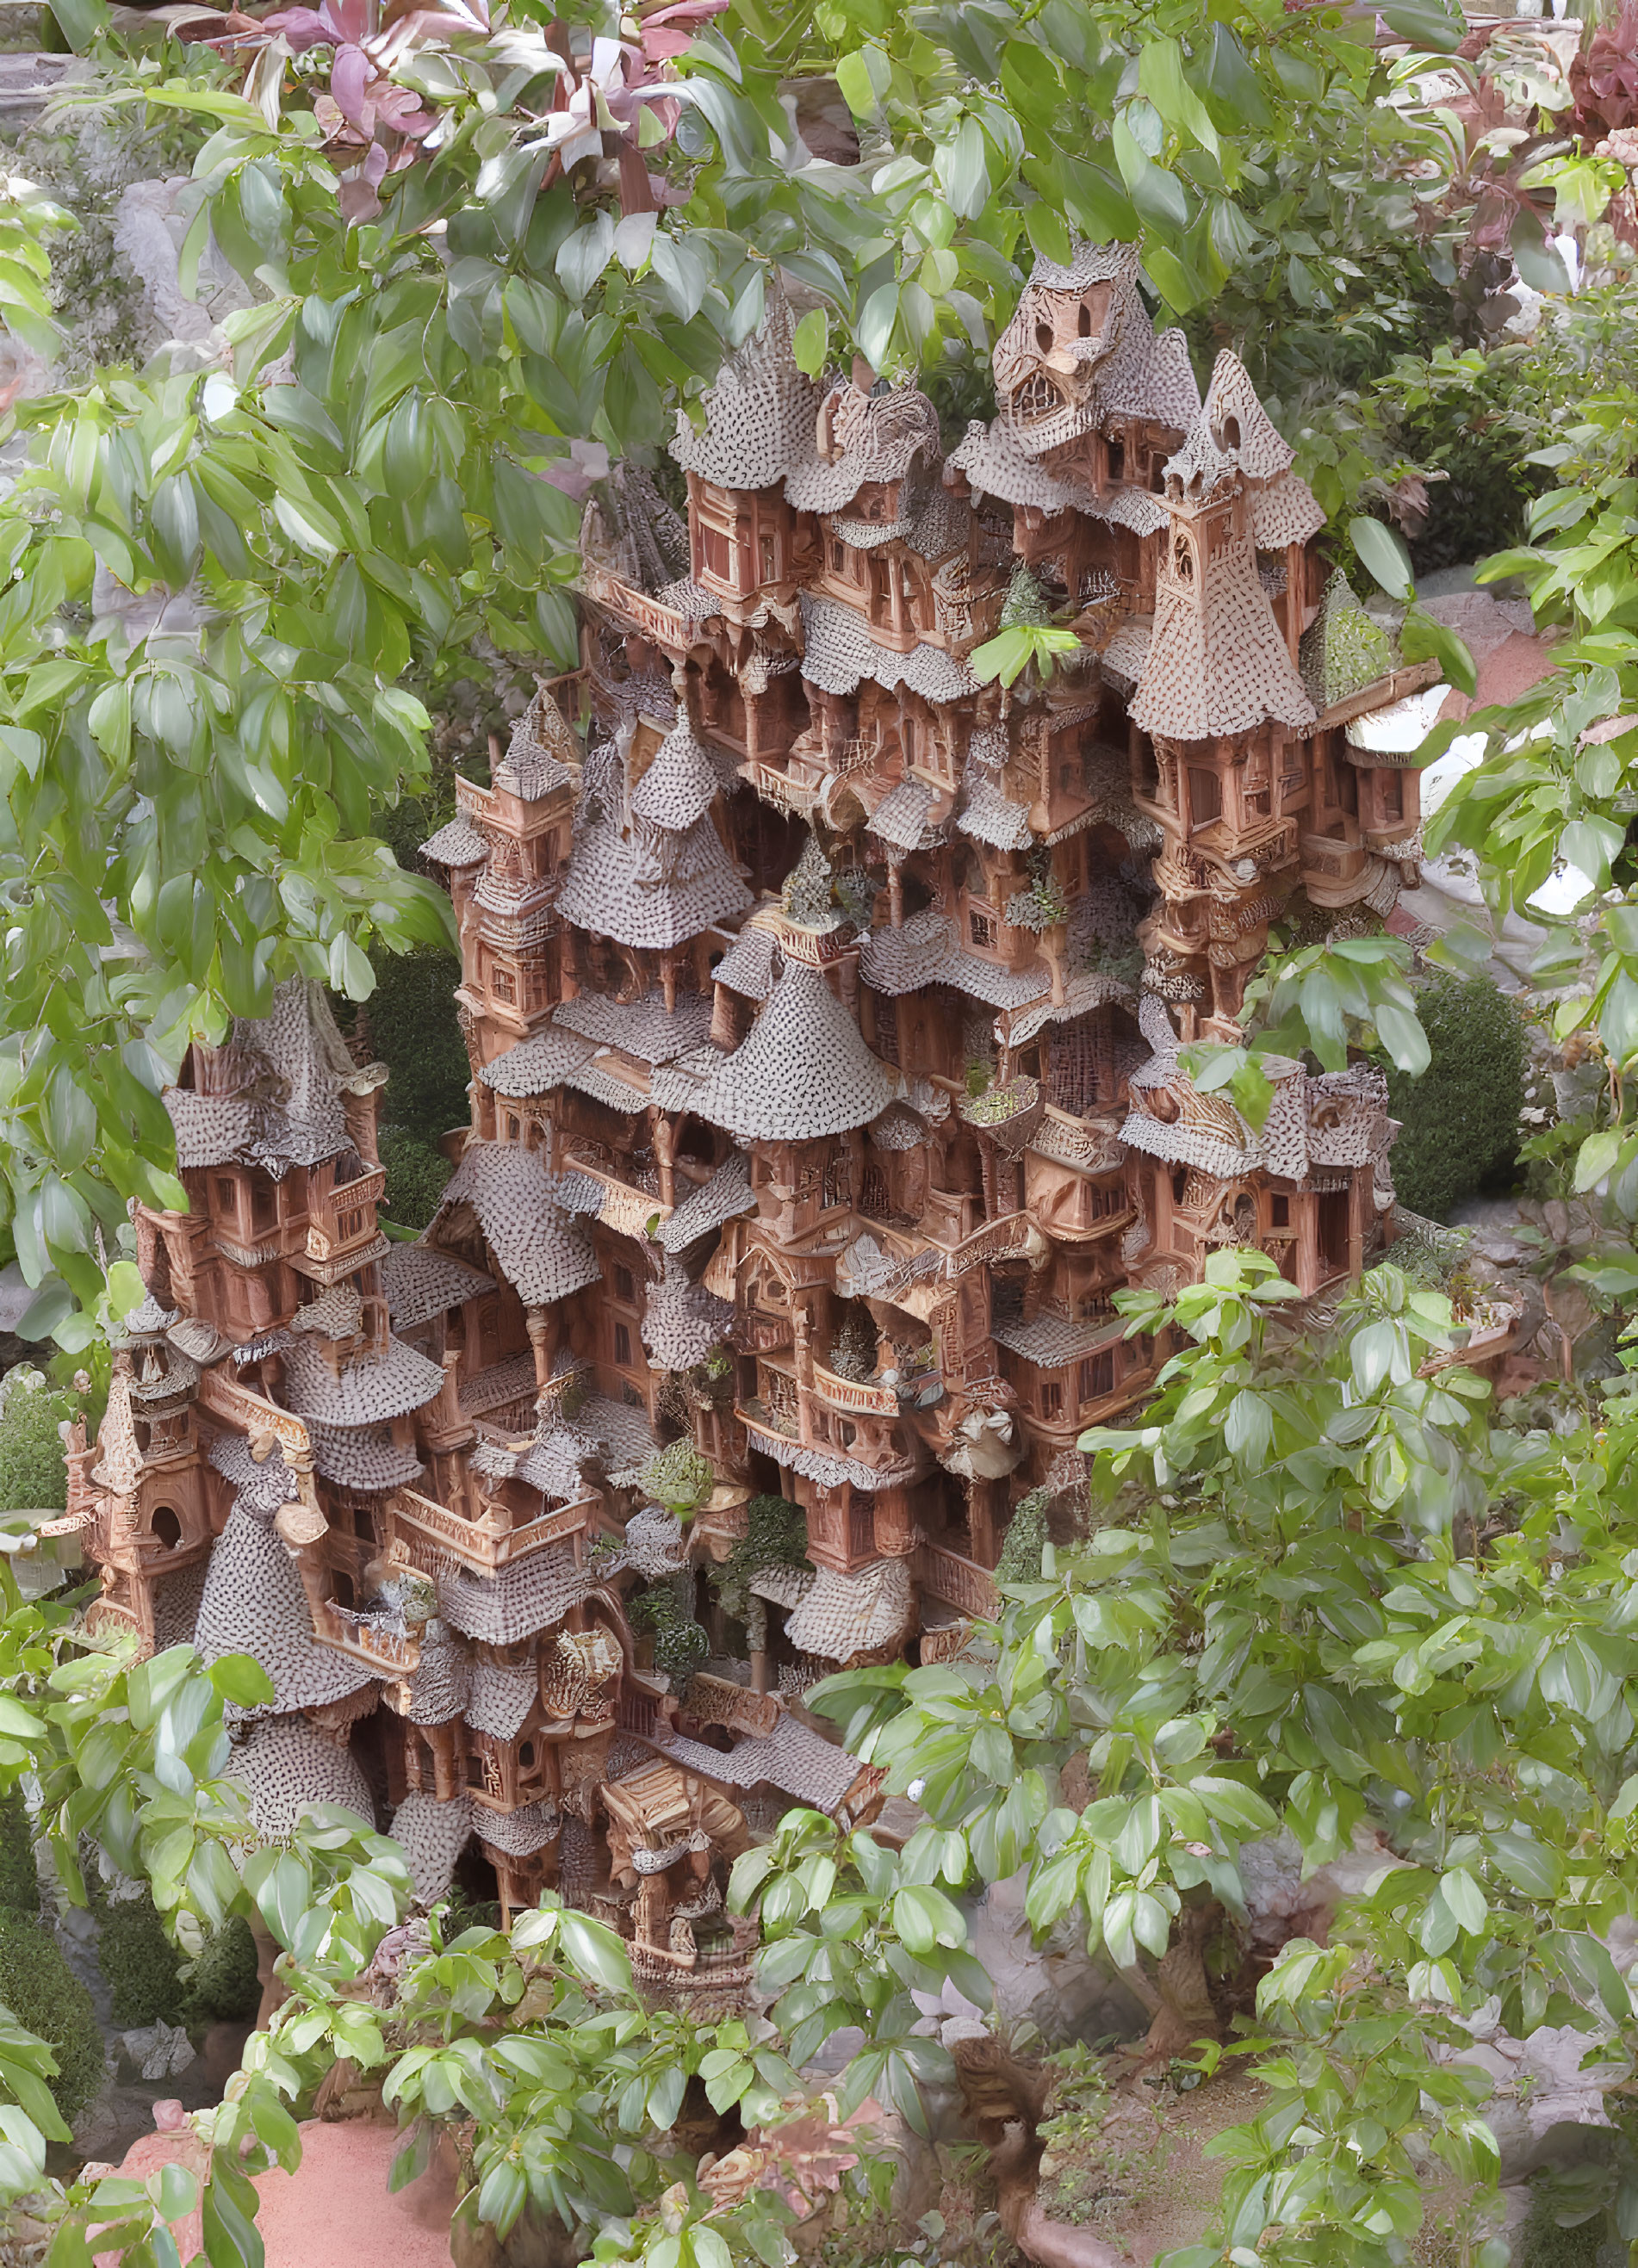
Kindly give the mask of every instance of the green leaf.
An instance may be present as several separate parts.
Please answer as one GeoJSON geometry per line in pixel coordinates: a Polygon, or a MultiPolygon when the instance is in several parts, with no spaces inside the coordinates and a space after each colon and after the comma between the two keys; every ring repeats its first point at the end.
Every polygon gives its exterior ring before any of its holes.
{"type": "Polygon", "coordinates": [[[248,1653],[237,1653],[220,1656],[211,1662],[208,1672],[211,1684],[223,1699],[242,1708],[269,1707],[277,1701],[273,1682],[262,1664],[248,1653]]]}
{"type": "Polygon", "coordinates": [[[825,366],[829,345],[829,321],[823,308],[813,308],[804,314],[795,327],[793,341],[793,353],[799,368],[809,377],[817,377],[825,366]]]}
{"type": "Polygon", "coordinates": [[[1398,534],[1379,520],[1360,515],[1348,522],[1347,534],[1361,563],[1383,589],[1396,600],[1409,600],[1413,592],[1413,572],[1408,552],[1398,534]]]}
{"type": "Polygon", "coordinates": [[[1429,615],[1420,605],[1413,604],[1408,609],[1400,630],[1400,647],[1406,661],[1436,659],[1447,680],[1466,696],[1474,694],[1477,683],[1477,668],[1467,645],[1455,631],[1429,615]]]}

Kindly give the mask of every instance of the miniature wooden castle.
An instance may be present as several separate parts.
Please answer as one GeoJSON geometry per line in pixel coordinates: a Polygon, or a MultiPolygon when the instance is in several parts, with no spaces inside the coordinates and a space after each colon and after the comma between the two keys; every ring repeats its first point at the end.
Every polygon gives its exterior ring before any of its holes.
{"type": "Polygon", "coordinates": [[[542,694],[424,850],[454,893],[472,1117],[437,1217],[413,1243],[380,1231],[380,1068],[354,1062],[317,987],[296,982],[220,1049],[195,1048],[170,1101],[188,1212],[135,1211],[148,1303],[128,1321],[100,1441],[74,1454],[70,1515],[102,1568],[101,1625],[261,1659],[276,1698],[239,1722],[240,1764],[269,1830],[326,1800],[391,1824],[429,1901],[483,1861],[507,1906],[552,1883],[625,1927],[645,1975],[706,1991],[742,1975],[745,1945],[721,1912],[726,1863],[790,1803],[868,1818],[877,1777],[823,1735],[801,1697],[837,1666],[949,1653],[994,1600],[992,1572],[1015,1505],[1075,1471],[1077,1436],[1140,1396],[1164,1351],[1126,1332],[1111,1295],[1131,1283],[1176,1292],[1221,1246],[1258,1245],[1310,1295],[1347,1280],[1391,1233],[1390,1124],[1381,1077],[1274,1063],[1275,1102],[1260,1130],[1183,1071],[1188,1041],[1232,1037],[1273,921],[1309,937],[1383,917],[1418,859],[1417,781],[1379,715],[1429,680],[1315,554],[1323,517],[1235,357],[1221,355],[1202,402],[1179,333],[1154,334],[1129,247],[1039,263],[994,359],[998,412],[945,453],[933,402],[865,369],[819,386],[799,372],[782,303],[676,432],[685,512],[642,470],[618,468],[587,518],[579,681],[542,694]],[[1069,623],[1076,650],[1006,688],[980,680],[972,655],[1009,623],[1069,623]]]}

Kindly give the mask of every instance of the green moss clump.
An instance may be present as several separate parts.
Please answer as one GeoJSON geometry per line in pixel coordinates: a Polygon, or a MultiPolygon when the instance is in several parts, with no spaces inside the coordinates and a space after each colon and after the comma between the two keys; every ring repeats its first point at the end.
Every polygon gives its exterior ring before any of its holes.
{"type": "Polygon", "coordinates": [[[1015,1507],[993,1572],[997,1585],[1037,1581],[1041,1579],[1044,1545],[1048,1540],[1050,1500],[1047,1490],[1043,1486],[1025,1496],[1015,1507]]]}
{"type": "Polygon", "coordinates": [[[690,1677],[710,1653],[710,1642],[705,1630],[694,1619],[679,1591],[692,1586],[693,1575],[687,1572],[676,1582],[662,1580],[632,1594],[627,1609],[632,1630],[653,1633],[655,1668],[669,1679],[673,1691],[680,1695],[690,1677]]]}
{"type": "Polygon", "coordinates": [[[14,1787],[0,1799],[0,1910],[27,1918],[38,1917],[41,1902],[39,1880],[34,1859],[32,1826],[20,1788],[14,1787]]]}
{"type": "Polygon", "coordinates": [[[177,2023],[183,1998],[181,1956],[166,1934],[151,1895],[146,1890],[133,1899],[108,1899],[102,1905],[98,1960],[112,1992],[112,2022],[119,2029],[143,2028],[157,2021],[177,2023]]]}
{"type": "Polygon", "coordinates": [[[1429,1067],[1417,1080],[1389,1070],[1390,1109],[1403,1128],[1390,1156],[1398,1199],[1413,1211],[1442,1221],[1458,1201],[1512,1168],[1517,1158],[1525,1083],[1525,1033],[1518,1008],[1489,978],[1442,976],[1418,988],[1417,1008],[1432,1051],[1429,1067]]]}
{"type": "Polygon", "coordinates": [[[1300,668],[1303,681],[1317,706],[1324,709],[1377,681],[1396,666],[1396,651],[1386,631],[1371,618],[1339,571],[1326,585],[1317,618],[1302,637],[1300,647],[1300,668]]]}
{"type": "Polygon", "coordinates": [[[638,1479],[643,1489],[664,1508],[686,1521],[709,1497],[714,1485],[714,1474],[709,1460],[683,1436],[669,1445],[644,1467],[638,1479]]]}
{"type": "Polygon", "coordinates": [[[808,1567],[806,1517],[801,1506],[778,1495],[752,1496],[747,1507],[747,1535],[735,1544],[723,1564],[707,1563],[706,1576],[726,1613],[743,1621],[750,1604],[749,1583],[754,1575],[764,1567],[786,1566],[802,1571],[808,1567]]]}
{"type": "Polygon", "coordinates": [[[44,1381],[30,1382],[36,1374],[14,1369],[0,1387],[0,1511],[66,1508],[68,1472],[58,1425],[70,1414],[68,1401],[44,1381]]]}
{"type": "Polygon", "coordinates": [[[48,2083],[61,2116],[70,2124],[100,2088],[105,2071],[105,2052],[90,1993],[73,1974],[55,1938],[35,1916],[0,1911],[0,2002],[23,2028],[48,2043],[59,2068],[48,2083]]]}

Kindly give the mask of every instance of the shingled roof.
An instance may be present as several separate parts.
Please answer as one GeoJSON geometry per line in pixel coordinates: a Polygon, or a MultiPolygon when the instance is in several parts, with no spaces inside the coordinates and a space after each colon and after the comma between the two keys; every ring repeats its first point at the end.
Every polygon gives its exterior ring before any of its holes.
{"type": "Polygon", "coordinates": [[[608,747],[587,757],[579,826],[557,901],[558,917],[576,926],[636,948],[667,950],[749,909],[752,895],[734,869],[719,836],[707,817],[676,833],[655,828],[668,844],[664,858],[623,828],[623,796],[617,752],[608,747]]]}
{"type": "Polygon", "coordinates": [[[685,1197],[656,1231],[656,1241],[667,1253],[682,1253],[687,1247],[740,1214],[755,1211],[756,1201],[750,1186],[749,1162],[744,1152],[735,1148],[706,1182],[685,1197]]]}
{"type": "Polygon", "coordinates": [[[823,1568],[787,1621],[786,1636],[795,1649],[839,1661],[894,1643],[904,1636],[913,1613],[914,1595],[909,1568],[902,1559],[883,1560],[858,1573],[845,1574],[823,1568]]]}
{"type": "Polygon", "coordinates": [[[232,1753],[229,1771],[250,1788],[252,1816],[259,1834],[271,1841],[290,1835],[320,1807],[340,1807],[373,1829],[374,1806],[364,1773],[350,1751],[321,1735],[300,1715],[287,1715],[255,1726],[247,1741],[232,1753]]]}
{"type": "Polygon", "coordinates": [[[684,832],[705,816],[720,789],[713,762],[697,738],[685,713],[666,735],[631,796],[631,815],[670,832],[684,832]]]}
{"type": "Polygon", "coordinates": [[[867,1046],[856,1023],[816,969],[789,962],[744,1042],[721,1060],[692,1106],[700,1116],[744,1140],[809,1139],[851,1130],[877,1116],[895,1093],[891,1078],[867,1046]]]}
{"type": "Polygon", "coordinates": [[[366,1426],[418,1410],[438,1395],[443,1384],[443,1370],[403,1340],[389,1336],[380,1359],[358,1359],[343,1366],[338,1375],[333,1373],[323,1351],[308,1337],[292,1338],[284,1349],[284,1398],[287,1407],[304,1418],[320,1420],[331,1426],[366,1426]]]}
{"type": "Polygon", "coordinates": [[[365,1092],[380,1085],[386,1075],[378,1065],[362,1072],[355,1065],[337,1029],[321,984],[295,977],[279,987],[268,1019],[239,1019],[225,1048],[209,1052],[196,1043],[196,1071],[205,1091],[178,1086],[167,1089],[164,1098],[176,1132],[179,1163],[187,1167],[239,1161],[262,1165],[277,1180],[293,1165],[314,1165],[350,1146],[341,1097],[345,1091],[365,1092]]]}
{"type": "Polygon", "coordinates": [[[510,790],[526,800],[537,801],[564,787],[574,785],[581,753],[579,742],[551,694],[542,686],[528,708],[514,725],[506,751],[493,772],[494,785],[510,790]]]}
{"type": "Polygon", "coordinates": [[[793,322],[788,304],[777,288],[771,292],[762,325],[743,346],[730,355],[701,401],[702,425],[697,429],[681,411],[669,452],[679,466],[719,486],[754,490],[774,485],[789,465],[811,456],[821,389],[798,369],[792,349],[793,322]]]}
{"type": "Polygon", "coordinates": [[[1162,576],[1157,587],[1153,633],[1140,682],[1128,711],[1131,720],[1146,732],[1187,742],[1252,731],[1271,719],[1296,728],[1312,723],[1315,712],[1261,585],[1250,538],[1230,536],[1223,549],[1200,561],[1199,586],[1172,573],[1162,576]]]}
{"type": "Polygon", "coordinates": [[[553,1181],[541,1152],[515,1144],[469,1141],[461,1163],[444,1192],[439,1211],[426,1233],[434,1241],[441,1222],[456,1204],[470,1204],[498,1265],[528,1306],[544,1306],[601,1279],[597,1260],[583,1231],[558,1203],[553,1181]]]}
{"type": "Polygon", "coordinates": [[[557,1625],[570,1608],[586,1597],[591,1578],[575,1565],[572,1552],[564,1547],[550,1547],[520,1561],[511,1563],[492,1577],[482,1577],[462,1567],[453,1570],[439,1586],[441,1617],[467,1636],[494,1645],[513,1645],[557,1625]]]}
{"type": "Polygon", "coordinates": [[[702,1363],[727,1338],[734,1322],[734,1306],[690,1280],[679,1260],[668,1254],[664,1280],[649,1285],[641,1327],[642,1342],[658,1368],[682,1372],[702,1363]]]}
{"type": "Polygon", "coordinates": [[[418,1241],[393,1243],[381,1263],[382,1284],[388,1303],[390,1319],[395,1329],[409,1330],[493,1288],[493,1278],[453,1256],[418,1241]]]}
{"type": "Polygon", "coordinates": [[[743,1790],[768,1785],[796,1801],[830,1814],[841,1804],[866,1766],[847,1750],[829,1741],[783,1711],[771,1734],[765,1738],[742,1738],[726,1754],[700,1742],[679,1735],[653,1743],[668,1760],[722,1786],[743,1790]]]}
{"type": "Polygon", "coordinates": [[[394,1814],[389,1832],[404,1852],[417,1904],[425,1910],[437,1903],[449,1890],[456,1862],[472,1833],[472,1800],[465,1793],[446,1802],[429,1793],[412,1793],[405,1796],[394,1814]]]}
{"type": "Polygon", "coordinates": [[[212,1549],[195,1637],[196,1648],[207,1663],[230,1653],[249,1653],[266,1671],[274,1687],[274,1707],[282,1712],[320,1706],[358,1692],[373,1682],[371,1672],[314,1638],[310,1609],[297,1566],[269,1520],[237,1501],[212,1549]]]}

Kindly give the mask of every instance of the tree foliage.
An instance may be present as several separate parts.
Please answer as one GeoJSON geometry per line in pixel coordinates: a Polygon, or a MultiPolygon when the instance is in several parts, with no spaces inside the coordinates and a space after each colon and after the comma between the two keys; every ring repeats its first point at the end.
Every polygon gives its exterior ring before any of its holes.
{"type": "Polygon", "coordinates": [[[1497,1174],[1508,1174],[1517,1157],[1524,1094],[1524,1043],[1520,1007],[1486,976],[1463,980],[1447,973],[1417,990],[1417,1012],[1430,1044],[1430,1065],[1416,1080],[1390,1072],[1390,1106],[1402,1126],[1391,1159],[1398,1200],[1415,1212],[1444,1220],[1453,1204],[1497,1174]]]}

